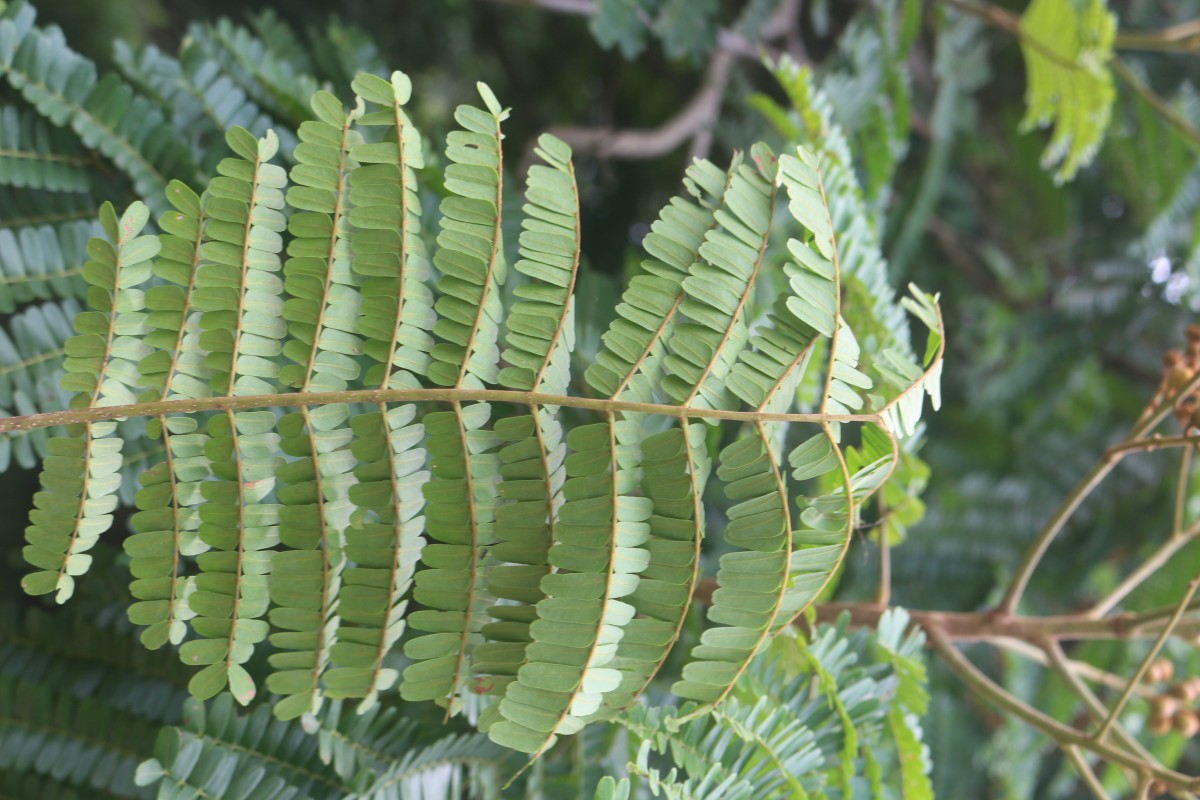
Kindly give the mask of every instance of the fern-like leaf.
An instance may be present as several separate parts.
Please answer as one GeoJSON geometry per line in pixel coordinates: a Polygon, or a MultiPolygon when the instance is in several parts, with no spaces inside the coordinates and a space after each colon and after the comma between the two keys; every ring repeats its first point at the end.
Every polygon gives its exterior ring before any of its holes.
{"type": "MultiPolygon", "coordinates": [[[[160,249],[157,237],[139,235],[148,220],[147,207],[137,202],[118,220],[111,205],[102,206],[101,219],[108,240],[93,239],[89,246],[90,261],[84,266],[84,277],[90,285],[89,302],[94,312],[76,317],[77,336],[67,342],[63,388],[75,391],[74,408],[124,404],[134,400],[133,388],[137,383],[137,363],[148,351],[140,336],[144,333],[143,292],[137,288],[150,274],[150,261],[160,249]]],[[[111,523],[120,477],[122,442],[115,421],[83,423],[81,437],[52,440],[41,478],[44,490],[35,495],[36,510],[30,515],[32,524],[26,531],[25,559],[40,570],[25,577],[22,584],[30,594],[56,593],[56,600],[63,603],[73,595],[75,578],[85,573],[92,562],[88,552],[111,523]]]]}
{"type": "Polygon", "coordinates": [[[1111,58],[1117,18],[1107,10],[1104,0],[1033,0],[1020,19],[1021,45],[1027,71],[1026,114],[1021,124],[1024,130],[1053,125],[1053,132],[1042,158],[1043,168],[1054,170],[1055,183],[1063,183],[1072,179],[1080,168],[1090,163],[1099,149],[1110,121],[1112,105],[1116,95],[1111,72],[1106,62],[1111,58]]]}

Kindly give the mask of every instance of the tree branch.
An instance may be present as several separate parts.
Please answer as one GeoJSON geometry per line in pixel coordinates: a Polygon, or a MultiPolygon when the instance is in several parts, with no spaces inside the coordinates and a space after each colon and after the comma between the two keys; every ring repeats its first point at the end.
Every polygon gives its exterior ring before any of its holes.
{"type": "Polygon", "coordinates": [[[1124,750],[1097,741],[1078,730],[1057,721],[1011,694],[987,676],[958,651],[952,643],[937,627],[927,629],[928,640],[944,664],[961,680],[980,697],[996,708],[1019,717],[1061,746],[1073,745],[1088,750],[1113,763],[1151,775],[1170,786],[1190,791],[1200,788],[1200,780],[1146,761],[1124,750]]]}
{"type": "MultiPolygon", "coordinates": [[[[1097,618],[1082,614],[1039,616],[1002,615],[993,611],[981,612],[953,612],[918,610],[908,610],[912,623],[926,631],[936,630],[948,640],[961,642],[1012,639],[1036,644],[1048,640],[1113,640],[1156,637],[1162,631],[1163,620],[1176,611],[1177,605],[1147,613],[1126,613],[1097,618]]],[[[849,615],[851,626],[877,628],[881,616],[888,609],[874,603],[848,603],[832,602],[815,606],[817,622],[834,623],[844,613],[849,615]]],[[[715,585],[708,578],[697,591],[698,599],[710,595],[715,585]]]]}
{"type": "Polygon", "coordinates": [[[577,154],[590,154],[608,158],[650,159],[665,155],[712,126],[718,117],[734,56],[722,50],[714,53],[701,88],[683,108],[661,125],[648,129],[617,129],[574,126],[549,129],[550,133],[570,145],[577,154]]]}
{"type": "MultiPolygon", "coordinates": [[[[997,609],[1000,614],[1011,614],[1015,612],[1030,578],[1051,543],[1084,500],[1115,467],[1127,452],[1145,448],[1140,446],[1146,436],[1172,412],[1178,400],[1191,394],[1200,386],[1199,374],[1138,421],[1122,442],[1106,450],[1102,457],[1067,496],[1027,551],[1018,566],[1013,579],[997,609]]],[[[1166,436],[1148,441],[1164,446],[1166,436]]]]}
{"type": "MultiPolygon", "coordinates": [[[[691,140],[691,157],[701,157],[709,151],[712,127],[717,120],[735,57],[759,60],[765,51],[771,55],[768,43],[788,36],[794,28],[799,10],[798,0],[782,0],[762,28],[757,41],[750,41],[740,32],[727,28],[718,28],[714,50],[699,90],[679,111],[659,126],[645,129],[616,129],[603,127],[569,126],[551,128],[548,132],[570,145],[577,154],[622,159],[653,159],[671,152],[691,140]]],[[[596,10],[592,0],[489,0],[510,5],[542,8],[548,11],[589,16],[596,10]]],[[[805,60],[798,54],[792,54],[799,61],[805,60]]]]}

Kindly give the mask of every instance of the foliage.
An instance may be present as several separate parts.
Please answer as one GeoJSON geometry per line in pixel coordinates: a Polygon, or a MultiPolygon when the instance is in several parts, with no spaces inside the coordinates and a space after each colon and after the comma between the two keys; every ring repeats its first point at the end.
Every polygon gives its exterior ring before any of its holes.
{"type": "Polygon", "coordinates": [[[1097,152],[1110,120],[1111,108],[1115,95],[1112,75],[1106,63],[1111,57],[1117,22],[1101,0],[1081,4],[1066,0],[1035,0],[1021,18],[1022,48],[1028,73],[1027,106],[1023,127],[1029,128],[1053,125],[1053,134],[1042,159],[1043,167],[1056,168],[1055,180],[1061,182],[1073,178],[1080,166],[1091,161],[1097,152]]]}

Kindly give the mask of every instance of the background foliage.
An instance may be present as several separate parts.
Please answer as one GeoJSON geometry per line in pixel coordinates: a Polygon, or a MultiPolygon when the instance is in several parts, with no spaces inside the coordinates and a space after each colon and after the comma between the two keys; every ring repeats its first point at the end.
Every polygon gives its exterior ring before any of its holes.
{"type": "MultiPolygon", "coordinates": [[[[1075,4],[1093,28],[1070,31],[1031,12],[1023,26],[1050,33],[1051,53],[955,3],[807,2],[790,5],[787,31],[773,31],[776,3],[566,2],[567,14],[517,3],[345,4],[333,20],[323,4],[281,3],[275,11],[140,0],[92,17],[76,3],[41,2],[39,24],[60,23],[66,39],[45,33],[44,58],[72,60],[68,47],[97,63],[105,91],[82,109],[43,95],[9,73],[0,125],[0,148],[55,154],[47,160],[0,156],[0,406],[7,415],[64,407],[56,369],[85,287],[78,274],[101,200],[159,202],[167,179],[209,176],[226,153],[221,132],[232,123],[287,138],[309,114],[308,95],[323,85],[346,97],[355,72],[403,68],[414,80],[413,120],[436,142],[480,76],[519,111],[506,127],[508,152],[526,153],[539,132],[553,127],[577,148],[587,272],[576,361],[588,364],[626,278],[636,272],[644,224],[673,193],[691,152],[724,155],[763,136],[779,141],[801,135],[771,110],[794,99],[756,57],[754,43],[769,36],[771,52],[811,66],[855,159],[894,287],[911,280],[941,292],[949,333],[943,411],[929,418],[921,457],[928,466],[928,487],[921,496],[892,498],[893,601],[910,608],[971,610],[992,603],[1030,539],[1096,457],[1129,426],[1159,383],[1159,362],[1198,302],[1200,251],[1194,232],[1200,201],[1192,52],[1159,52],[1134,39],[1115,42],[1122,61],[1114,73],[1102,2],[1075,4]],[[593,141],[578,130],[652,130],[713,86],[719,99],[715,121],[634,160],[611,135],[593,141]],[[1084,79],[1096,112],[1070,119],[1043,108],[1058,83],[1084,79]],[[1059,59],[1083,59],[1094,68],[1086,77],[1063,76],[1059,59]]],[[[15,796],[127,796],[137,764],[151,754],[165,773],[197,757],[215,774],[311,763],[313,747],[330,757],[328,770],[302,777],[313,796],[339,796],[379,781],[404,781],[403,756],[419,760],[423,726],[384,711],[368,720],[333,714],[317,737],[262,732],[284,723],[246,723],[253,735],[281,742],[250,767],[228,732],[229,705],[182,711],[184,683],[174,658],[111,647],[106,659],[131,659],[141,680],[133,687],[126,662],[94,664],[87,635],[132,636],[120,612],[123,577],[98,582],[96,600],[53,613],[19,595],[15,545],[3,576],[14,623],[5,641],[3,698],[42,737],[25,744],[8,728],[3,784],[15,796]],[[48,720],[70,720],[70,731],[104,730],[112,713],[128,714],[128,741],[93,757],[105,766],[66,775],[63,754],[89,753],[87,735],[47,746],[48,720]],[[351,725],[355,740],[379,742],[372,754],[333,757],[351,725]],[[46,651],[56,655],[49,679],[28,665],[46,651]]],[[[1031,583],[1027,603],[1044,612],[1079,608],[1109,591],[1130,559],[1151,548],[1145,533],[1171,524],[1168,460],[1125,460],[1113,482],[1084,505],[1031,583]]],[[[933,788],[945,797],[1084,797],[1064,756],[1021,726],[979,713],[936,672],[923,732],[934,764],[933,788]]],[[[5,508],[23,520],[46,437],[41,433],[0,442],[5,508]]],[[[575,756],[546,766],[538,781],[590,788],[615,745],[582,736],[575,756]]],[[[1177,598],[1200,563],[1194,542],[1125,604],[1135,611],[1177,598]]],[[[794,747],[794,769],[822,770],[845,743],[839,721],[810,719],[786,695],[779,702],[815,731],[816,748],[794,747]]],[[[1119,7],[1119,31],[1153,31],[1188,21],[1188,4],[1134,0],[1119,7]]],[[[867,599],[875,589],[879,550],[864,537],[854,545],[838,587],[838,599],[867,599]]],[[[995,670],[1045,708],[1065,704],[1064,691],[1015,658],[995,670]]],[[[502,757],[465,738],[434,764],[458,760],[483,774],[502,757]]],[[[155,443],[133,431],[122,469],[133,475],[155,454],[155,443]]],[[[1139,654],[1097,646],[1085,655],[1115,672],[1130,672],[1139,654]]],[[[747,685],[744,703],[726,714],[754,713],[756,684],[747,685]]],[[[1190,764],[1182,736],[1161,745],[1190,764]]],[[[640,736],[632,729],[618,747],[637,754],[640,736]]],[[[0,54],[20,43],[0,30],[0,54]]],[[[644,753],[642,771],[669,768],[644,753]]],[[[852,647],[878,658],[860,634],[852,647]]],[[[718,733],[684,729],[696,742],[718,733]]],[[[1038,1],[1033,10],[1052,15],[1054,3],[1038,1]]],[[[674,746],[648,735],[653,752],[674,746]]],[[[1011,2],[1009,22],[1026,8],[1011,2]]]]}

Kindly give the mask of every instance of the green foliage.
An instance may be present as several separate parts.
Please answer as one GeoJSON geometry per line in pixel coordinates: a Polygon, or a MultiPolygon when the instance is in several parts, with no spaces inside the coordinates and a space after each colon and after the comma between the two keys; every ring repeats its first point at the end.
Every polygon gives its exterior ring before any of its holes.
{"type": "Polygon", "coordinates": [[[1095,157],[1108,127],[1115,94],[1112,74],[1107,63],[1111,57],[1116,21],[1103,0],[1090,0],[1080,3],[1069,0],[1034,0],[1020,19],[1021,41],[1027,71],[1026,114],[1021,126],[1026,129],[1053,126],[1051,138],[1042,157],[1043,168],[1055,170],[1055,182],[1060,183],[1071,180],[1079,169],[1095,157]]]}
{"type": "MultiPolygon", "coordinates": [[[[170,458],[144,474],[128,550],[135,578],[131,614],[149,647],[177,644],[198,701],[228,692],[243,706],[257,695],[255,646],[271,640],[269,687],[279,722],[320,714],[324,698],[362,697],[365,712],[398,680],[388,655],[409,622],[399,696],[476,714],[473,695],[493,698],[478,722],[494,741],[538,757],[562,736],[627,709],[644,692],[680,635],[696,587],[710,457],[698,413],[722,412],[748,429],[719,450],[717,475],[730,506],[709,623],[674,692],[702,703],[680,719],[697,720],[725,700],[755,657],[813,602],[843,559],[860,505],[886,481],[896,457],[893,437],[913,429],[941,347],[934,301],[919,293],[912,309],[934,336],[923,366],[894,350],[881,351],[876,380],[857,369],[861,349],[839,308],[838,236],[822,182],[820,157],[804,149],[778,158],[761,145],[727,174],[701,163],[693,175],[716,200],[703,229],[679,224],[705,212],[683,203],[661,219],[659,250],[678,265],[675,279],[656,284],[658,317],[625,312],[645,330],[638,354],[620,338],[623,320],[605,337],[623,376],[600,407],[602,422],[564,424],[562,409],[578,404],[568,393],[580,222],[570,149],[544,136],[526,194],[515,307],[503,310],[501,122],[508,114],[481,83],[482,108],[460,105],[447,148],[441,228],[431,262],[442,275],[433,302],[412,185],[416,136],[403,111],[410,84],[397,72],[390,82],[360,75],[353,112],[323,91],[311,99],[316,119],[301,124],[290,176],[274,163],[279,139],[232,127],[225,139],[230,151],[202,194],[172,182],[160,237],[142,234],[149,210],[135,202],[120,220],[106,203],[84,272],[91,311],[77,319],[80,336],[68,342],[65,387],[78,392],[75,409],[141,402],[170,458]],[[793,515],[781,437],[816,340],[829,351],[829,374],[815,378],[817,432],[787,455],[796,482],[841,476],[793,515]],[[778,215],[799,233],[788,245],[791,294],[750,338],[748,314],[778,215]],[[843,420],[899,427],[875,440],[852,475],[842,452],[843,420]],[[448,412],[388,402],[422,398],[421,378],[442,386],[448,412]],[[527,400],[529,413],[493,417],[492,399],[527,400]],[[289,404],[288,389],[322,398],[279,416],[267,408],[289,404]],[[361,416],[351,402],[374,385],[388,390],[361,416]],[[679,414],[681,427],[663,430],[648,412],[679,414]],[[402,596],[409,581],[421,609],[406,616],[402,596]],[[742,415],[739,396],[773,421],[742,415]],[[371,123],[387,126],[382,142],[364,138],[371,123]],[[507,329],[506,370],[499,370],[501,329],[507,329]],[[774,203],[779,187],[791,198],[785,215],[774,203]],[[638,400],[627,408],[618,401],[627,387],[638,400]],[[364,374],[358,356],[381,359],[364,374]]],[[[26,554],[36,568],[25,588],[68,600],[115,505],[120,446],[113,420],[90,420],[69,438],[52,440],[26,554]]],[[[265,797],[285,796],[288,782],[204,742],[168,732],[138,780],[265,797]]],[[[466,740],[437,743],[443,756],[471,750],[466,740]]]]}

